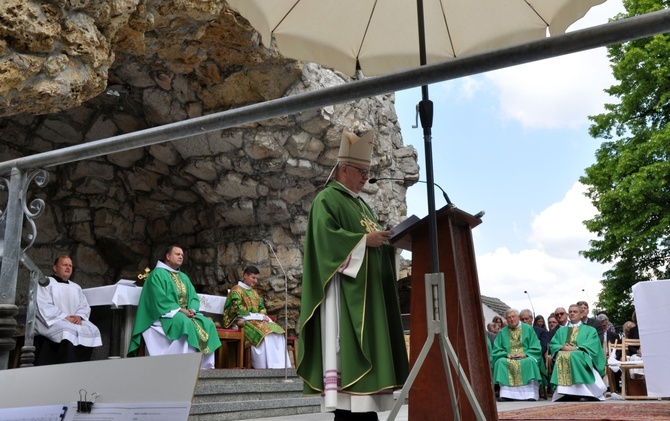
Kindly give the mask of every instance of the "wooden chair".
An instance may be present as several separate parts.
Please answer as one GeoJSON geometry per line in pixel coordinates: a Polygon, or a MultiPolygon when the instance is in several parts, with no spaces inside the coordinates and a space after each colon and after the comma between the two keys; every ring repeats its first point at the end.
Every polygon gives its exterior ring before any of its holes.
{"type": "Polygon", "coordinates": [[[634,369],[643,369],[644,365],[642,361],[636,362],[629,361],[626,352],[629,346],[640,346],[640,339],[629,339],[624,337],[621,345],[622,347],[620,368],[622,373],[621,378],[621,396],[625,399],[656,399],[647,395],[645,378],[637,379],[631,379],[629,370],[634,369]]]}
{"type": "MultiPolygon", "coordinates": [[[[607,366],[606,373],[608,379],[610,392],[614,393],[619,390],[617,378],[617,374],[611,369],[611,366],[608,362],[607,366]]],[[[621,344],[618,339],[614,343],[609,345],[610,353],[614,353],[619,352],[619,354],[624,354],[622,342],[621,344]]],[[[619,367],[619,363],[615,366],[619,367]]]]}
{"type": "Polygon", "coordinates": [[[244,361],[245,350],[244,345],[244,334],[242,328],[238,329],[227,329],[217,328],[217,332],[220,340],[221,340],[221,346],[217,351],[217,355],[218,361],[217,368],[224,368],[224,360],[227,364],[228,352],[228,344],[233,343],[237,347],[236,352],[236,368],[245,368],[244,361]]]}
{"type": "Polygon", "coordinates": [[[290,354],[292,355],[293,359],[293,364],[294,368],[297,368],[297,345],[298,347],[297,337],[289,336],[288,335],[286,339],[287,341],[287,348],[290,354]]]}

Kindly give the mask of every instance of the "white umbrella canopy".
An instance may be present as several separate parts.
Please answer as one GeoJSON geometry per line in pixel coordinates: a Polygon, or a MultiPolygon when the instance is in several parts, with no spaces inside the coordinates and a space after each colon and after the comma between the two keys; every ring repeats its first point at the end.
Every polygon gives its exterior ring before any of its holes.
{"type": "MultiPolygon", "coordinates": [[[[297,60],[314,62],[354,76],[358,67],[368,77],[417,67],[421,64],[419,57],[419,37],[416,0],[228,0],[228,4],[246,18],[261,35],[264,46],[270,46],[273,38],[281,54],[297,60]]],[[[574,22],[584,16],[589,9],[606,0],[423,0],[425,21],[424,28],[426,43],[426,65],[454,58],[522,43],[546,37],[548,28],[551,35],[561,34],[574,22]]]]}

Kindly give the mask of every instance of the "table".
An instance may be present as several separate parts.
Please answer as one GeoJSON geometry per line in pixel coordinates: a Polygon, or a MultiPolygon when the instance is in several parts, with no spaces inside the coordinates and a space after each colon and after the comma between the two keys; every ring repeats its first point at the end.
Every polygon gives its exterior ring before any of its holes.
{"type": "Polygon", "coordinates": [[[132,331],[134,320],[134,312],[140,297],[142,288],[135,285],[133,281],[121,280],[117,284],[98,287],[83,289],[83,292],[86,297],[90,307],[108,305],[112,308],[111,309],[112,321],[111,319],[109,358],[120,358],[125,356],[121,349],[127,349],[132,331]]]}
{"type": "Polygon", "coordinates": [[[133,284],[118,283],[113,285],[104,286],[84,289],[83,291],[91,307],[105,305],[110,305],[114,308],[117,308],[129,305],[137,306],[141,294],[142,288],[133,284]]]}
{"type": "MultiPolygon", "coordinates": [[[[112,311],[109,358],[121,358],[126,356],[120,351],[123,349],[127,349],[131,338],[134,322],[135,308],[139,302],[142,287],[136,286],[133,281],[125,280],[120,280],[117,284],[98,287],[82,289],[91,307],[109,305],[112,311]]],[[[200,301],[200,311],[215,314],[222,314],[225,303],[226,297],[206,294],[198,294],[200,301]]]]}

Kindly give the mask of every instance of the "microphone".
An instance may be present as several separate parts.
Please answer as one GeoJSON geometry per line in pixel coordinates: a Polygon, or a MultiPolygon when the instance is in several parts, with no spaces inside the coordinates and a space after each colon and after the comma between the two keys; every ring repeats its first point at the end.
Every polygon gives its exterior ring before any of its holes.
{"type": "Polygon", "coordinates": [[[288,299],[288,293],[287,289],[288,283],[288,277],[285,271],[281,262],[276,254],[274,249],[270,241],[266,239],[260,240],[267,245],[271,251],[279,265],[284,275],[285,281],[285,316],[284,320],[285,326],[285,345],[284,349],[285,369],[285,377],[284,382],[291,382],[293,381],[288,379],[288,318],[288,311],[287,307],[288,299]]]}
{"type": "MultiPolygon", "coordinates": [[[[387,180],[398,181],[412,181],[412,180],[397,178],[371,178],[367,181],[371,184],[375,184],[379,181],[387,180]]],[[[448,206],[453,207],[455,206],[451,201],[448,196],[444,189],[436,183],[432,183],[443,193],[443,196],[448,206]]],[[[416,182],[425,183],[427,184],[427,182],[422,180],[415,180],[416,182]]]]}

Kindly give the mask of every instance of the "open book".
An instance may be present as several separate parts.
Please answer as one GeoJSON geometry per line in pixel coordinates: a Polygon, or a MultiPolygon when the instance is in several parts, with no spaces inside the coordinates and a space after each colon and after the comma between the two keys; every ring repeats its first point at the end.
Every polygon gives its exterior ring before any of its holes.
{"type": "Polygon", "coordinates": [[[257,320],[261,321],[263,320],[265,316],[264,314],[256,313],[251,313],[250,315],[244,316],[240,316],[240,318],[246,321],[253,320],[257,320]]]}
{"type": "Polygon", "coordinates": [[[420,219],[416,215],[412,215],[406,219],[395,227],[391,228],[394,234],[389,240],[389,241],[394,247],[411,251],[411,237],[407,236],[402,238],[407,230],[420,221],[420,219]]]}

